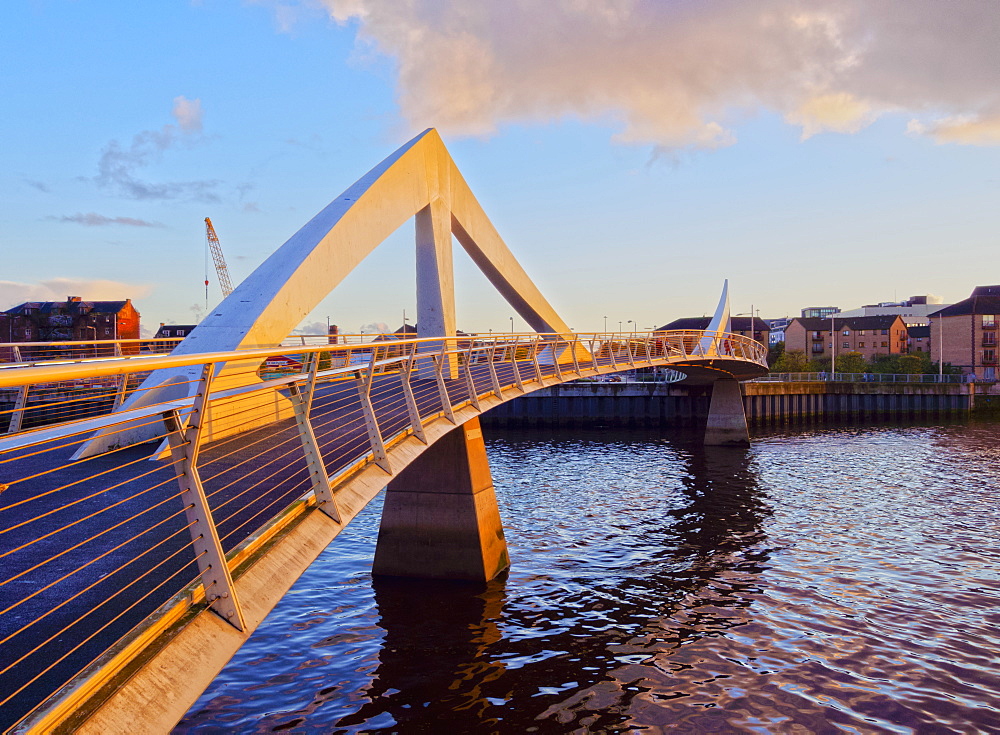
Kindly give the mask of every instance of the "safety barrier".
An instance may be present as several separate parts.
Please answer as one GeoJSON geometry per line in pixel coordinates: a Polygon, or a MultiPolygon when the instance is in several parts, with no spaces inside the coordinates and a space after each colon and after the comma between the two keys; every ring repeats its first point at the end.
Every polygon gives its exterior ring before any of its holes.
{"type": "Polygon", "coordinates": [[[47,729],[72,722],[82,703],[95,700],[166,634],[207,606],[242,631],[245,619],[233,582],[280,532],[308,512],[320,511],[339,521],[351,519],[338,498],[354,477],[373,464],[384,470],[386,483],[395,471],[392,448],[412,436],[424,441],[425,429],[439,421],[455,423],[456,412],[567,380],[651,366],[683,366],[718,360],[752,363],[757,374],[766,369],[766,347],[741,335],[681,331],[643,334],[501,335],[304,345],[223,353],[63,359],[0,369],[0,390],[28,390],[31,396],[64,384],[87,385],[103,402],[84,416],[57,413],[49,425],[21,429],[0,438],[0,727],[47,729]],[[157,369],[186,366],[201,368],[189,382],[189,396],[131,409],[121,401],[143,390],[139,379],[157,369]],[[116,440],[138,425],[157,428],[157,441],[138,445],[116,440]],[[90,457],[81,450],[96,438],[111,439],[110,450],[90,457]]]}

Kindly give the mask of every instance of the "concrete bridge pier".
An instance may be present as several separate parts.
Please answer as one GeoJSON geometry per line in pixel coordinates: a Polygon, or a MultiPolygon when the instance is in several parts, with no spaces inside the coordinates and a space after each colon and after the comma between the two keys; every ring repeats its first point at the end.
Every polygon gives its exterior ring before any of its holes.
{"type": "Polygon", "coordinates": [[[748,446],[750,442],[746,416],[739,382],[734,379],[718,379],[713,385],[704,443],[709,446],[748,446]]]}
{"type": "Polygon", "coordinates": [[[389,483],[386,493],[373,567],[373,575],[476,581],[489,581],[509,566],[508,553],[479,420],[477,417],[454,429],[429,447],[389,483]]]}

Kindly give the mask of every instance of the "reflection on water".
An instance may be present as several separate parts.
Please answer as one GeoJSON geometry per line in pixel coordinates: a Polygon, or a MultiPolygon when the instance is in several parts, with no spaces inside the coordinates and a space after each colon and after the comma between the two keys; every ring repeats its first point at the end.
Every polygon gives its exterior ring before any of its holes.
{"type": "Polygon", "coordinates": [[[314,564],[179,725],[179,732],[214,727],[246,731],[553,732],[590,731],[790,732],[1000,731],[1000,542],[1000,512],[995,493],[1000,473],[993,425],[858,429],[764,436],[749,450],[699,447],[697,442],[645,433],[601,432],[497,434],[487,443],[513,564],[510,574],[487,585],[376,581],[369,577],[379,508],[366,512],[314,564]]]}

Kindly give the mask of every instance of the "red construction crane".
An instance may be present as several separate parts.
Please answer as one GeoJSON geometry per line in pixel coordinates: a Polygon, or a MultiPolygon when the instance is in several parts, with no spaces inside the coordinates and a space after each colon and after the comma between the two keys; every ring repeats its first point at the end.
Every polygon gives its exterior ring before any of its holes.
{"type": "MultiPolygon", "coordinates": [[[[224,298],[228,297],[233,291],[233,286],[229,274],[227,265],[222,252],[220,243],[210,218],[205,217],[206,231],[206,238],[207,246],[210,251],[212,256],[222,292],[224,298]]],[[[206,303],[208,300],[208,274],[206,269],[206,278],[205,282],[206,290],[206,303]]]]}

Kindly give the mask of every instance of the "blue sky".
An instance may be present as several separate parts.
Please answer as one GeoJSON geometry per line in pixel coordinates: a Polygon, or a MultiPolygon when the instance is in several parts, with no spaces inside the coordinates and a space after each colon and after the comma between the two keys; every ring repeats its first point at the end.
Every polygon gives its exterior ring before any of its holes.
{"type": "MultiPolygon", "coordinates": [[[[998,5],[971,1],[945,17],[934,2],[885,3],[893,12],[868,13],[864,4],[826,0],[808,6],[825,12],[804,17],[793,0],[652,4],[629,0],[484,3],[475,13],[456,0],[340,0],[291,2],[14,0],[3,8],[0,138],[0,309],[40,297],[134,298],[146,327],[193,321],[204,306],[204,216],[211,216],[237,283],[354,180],[424,127],[438,126],[456,162],[507,243],[569,325],[582,332],[634,321],[644,328],[713,310],[723,278],[729,278],[734,312],[759,308],[762,316],[796,315],[803,306],[834,304],[846,308],[928,292],[956,302],[978,284],[1000,282],[995,266],[1000,217],[1000,137],[998,5]],[[751,5],[771,15],[747,17],[751,5]]],[[[338,323],[351,332],[381,322],[395,328],[415,307],[411,225],[388,240],[305,321],[338,323]]],[[[506,329],[512,313],[456,247],[458,325],[467,330],[506,329]]],[[[220,299],[213,272],[210,302],[220,299]]]]}

